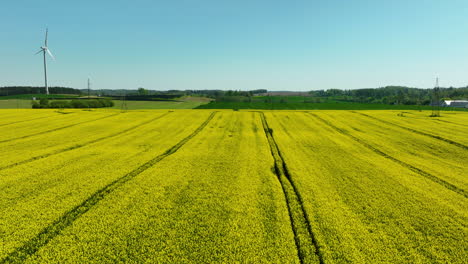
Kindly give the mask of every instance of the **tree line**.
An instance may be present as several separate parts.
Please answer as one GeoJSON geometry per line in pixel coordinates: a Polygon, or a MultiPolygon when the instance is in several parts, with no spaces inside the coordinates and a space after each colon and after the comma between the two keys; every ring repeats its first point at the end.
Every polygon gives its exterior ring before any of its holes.
{"type": "Polygon", "coordinates": [[[110,107],[114,106],[114,102],[112,100],[104,98],[96,99],[85,99],[63,100],[55,100],[51,101],[46,98],[42,98],[38,101],[32,101],[32,108],[61,108],[59,109],[66,108],[97,108],[110,107]]]}
{"type": "MultiPolygon", "coordinates": [[[[350,89],[343,90],[339,89],[315,90],[309,92],[308,96],[314,98],[308,101],[319,101],[324,98],[339,101],[366,103],[397,104],[398,105],[430,105],[433,95],[433,89],[428,89],[414,88],[402,86],[387,86],[378,88],[350,89]]],[[[257,94],[267,94],[268,89],[244,90],[176,90],[161,91],[149,90],[141,87],[135,90],[125,89],[91,90],[91,94],[98,94],[102,96],[119,97],[126,96],[128,101],[131,96],[135,100],[171,100],[185,95],[198,96],[203,96],[216,99],[218,101],[248,101],[257,94]]],[[[20,86],[11,86],[7,87],[0,87],[0,96],[26,94],[41,94],[45,93],[44,87],[20,86]]],[[[456,88],[452,87],[439,89],[439,99],[468,99],[468,86],[466,87],[456,88]]],[[[85,94],[88,90],[63,87],[49,87],[50,94],[85,94]]]]}
{"type": "MultiPolygon", "coordinates": [[[[5,87],[0,87],[0,96],[16,95],[27,94],[45,94],[45,88],[43,87],[27,86],[7,86],[5,87]]],[[[80,95],[83,93],[78,89],[77,89],[66,87],[49,87],[49,93],[52,94],[73,94],[80,95]]]]}
{"type": "MultiPolygon", "coordinates": [[[[314,97],[319,97],[345,101],[365,103],[401,104],[410,105],[426,105],[430,104],[434,93],[434,89],[427,89],[413,88],[401,86],[385,86],[387,87],[365,89],[345,90],[336,89],[320,90],[311,91],[309,94],[314,97]]],[[[468,86],[466,87],[456,88],[452,87],[446,88],[439,88],[439,96],[440,100],[447,99],[468,99],[468,86]]]]}

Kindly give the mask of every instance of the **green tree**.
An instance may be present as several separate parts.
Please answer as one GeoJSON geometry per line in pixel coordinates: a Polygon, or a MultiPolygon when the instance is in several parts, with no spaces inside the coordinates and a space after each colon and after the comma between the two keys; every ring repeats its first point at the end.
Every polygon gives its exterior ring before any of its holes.
{"type": "Polygon", "coordinates": [[[141,95],[147,95],[148,93],[148,91],[144,88],[140,87],[139,89],[138,87],[138,94],[141,95]]]}

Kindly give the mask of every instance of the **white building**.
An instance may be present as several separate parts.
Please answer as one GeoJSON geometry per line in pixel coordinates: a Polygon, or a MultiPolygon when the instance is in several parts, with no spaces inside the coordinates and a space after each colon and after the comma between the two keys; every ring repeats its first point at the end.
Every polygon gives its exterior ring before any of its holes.
{"type": "Polygon", "coordinates": [[[447,107],[455,107],[464,108],[468,108],[468,100],[445,100],[442,102],[442,106],[447,107]]]}

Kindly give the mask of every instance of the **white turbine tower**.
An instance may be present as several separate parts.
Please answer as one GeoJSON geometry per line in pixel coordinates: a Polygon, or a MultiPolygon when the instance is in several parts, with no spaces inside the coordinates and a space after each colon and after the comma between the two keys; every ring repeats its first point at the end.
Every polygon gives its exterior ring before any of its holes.
{"type": "Polygon", "coordinates": [[[47,78],[47,68],[46,57],[46,53],[47,53],[55,60],[54,56],[52,54],[48,48],[47,44],[48,34],[48,30],[46,27],[46,30],[44,46],[40,47],[40,50],[35,54],[43,53],[44,68],[45,84],[46,93],[47,95],[49,94],[47,78]]]}

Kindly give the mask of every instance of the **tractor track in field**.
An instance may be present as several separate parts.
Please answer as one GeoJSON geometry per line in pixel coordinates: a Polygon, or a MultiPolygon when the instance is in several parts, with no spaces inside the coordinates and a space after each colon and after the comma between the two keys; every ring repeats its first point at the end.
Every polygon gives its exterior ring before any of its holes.
{"type": "Polygon", "coordinates": [[[301,263],[324,263],[323,256],[314,233],[307,213],[304,206],[303,200],[295,185],[287,168],[285,162],[278,146],[273,136],[273,131],[269,126],[263,112],[258,112],[260,115],[265,134],[269,143],[271,152],[275,162],[274,167],[275,173],[282,187],[283,193],[284,193],[294,235],[295,242],[298,252],[298,256],[301,263]]]}
{"type": "Polygon", "coordinates": [[[13,141],[27,138],[40,135],[46,134],[52,132],[58,131],[64,129],[76,126],[81,124],[88,123],[104,119],[112,117],[120,114],[121,113],[118,113],[114,114],[106,116],[91,120],[84,121],[57,128],[51,129],[44,131],[32,134],[14,138],[5,140],[1,140],[0,143],[10,142],[13,141]]]}
{"type": "Polygon", "coordinates": [[[438,119],[434,119],[439,122],[452,124],[460,126],[468,127],[468,125],[458,123],[445,120],[438,119]]]}
{"type": "Polygon", "coordinates": [[[103,140],[118,136],[133,130],[150,123],[155,121],[166,116],[172,112],[168,112],[159,116],[141,123],[137,125],[131,127],[110,135],[101,137],[90,141],[78,144],[49,153],[37,156],[18,162],[1,167],[0,166],[0,171],[11,168],[28,163],[62,153],[73,150],[93,144],[103,140]]]}
{"type": "Polygon", "coordinates": [[[19,121],[9,123],[1,124],[0,123],[0,127],[5,126],[21,123],[31,121],[42,119],[53,117],[53,115],[51,115],[49,116],[40,117],[36,118],[30,119],[19,121]]]}
{"type": "Polygon", "coordinates": [[[395,123],[380,119],[379,118],[355,111],[350,111],[353,113],[361,115],[380,122],[397,127],[404,129],[411,132],[433,138],[439,140],[440,140],[458,147],[468,150],[468,146],[465,145],[440,136],[435,135],[417,130],[400,125],[396,124],[395,123]]]}
{"type": "Polygon", "coordinates": [[[82,215],[88,211],[100,201],[115,190],[127,182],[153,166],[168,156],[172,155],[191,139],[203,130],[213,118],[217,112],[212,112],[210,115],[196,130],[163,153],[146,162],[135,169],[98,190],[81,203],[63,215],[58,219],[44,229],[34,237],[21,246],[17,248],[0,261],[0,263],[13,263],[24,262],[29,256],[33,255],[41,248],[47,244],[82,215]]]}
{"type": "Polygon", "coordinates": [[[375,147],[363,140],[350,134],[347,130],[337,127],[328,121],[324,119],[313,113],[308,112],[308,114],[314,117],[323,123],[327,125],[336,131],[350,138],[376,153],[377,154],[394,162],[430,180],[450,190],[462,195],[466,198],[468,198],[468,192],[463,189],[456,186],[442,179],[412,165],[398,159],[390,155],[375,147]]]}

